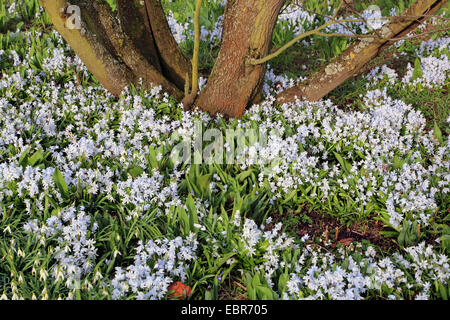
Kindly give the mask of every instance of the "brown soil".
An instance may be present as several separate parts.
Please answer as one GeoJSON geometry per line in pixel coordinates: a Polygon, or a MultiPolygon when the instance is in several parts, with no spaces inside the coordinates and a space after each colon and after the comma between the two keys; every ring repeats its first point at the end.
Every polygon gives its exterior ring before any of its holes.
{"type": "MultiPolygon", "coordinates": [[[[329,215],[323,214],[317,211],[308,212],[308,206],[305,205],[301,212],[289,212],[294,215],[303,215],[309,217],[313,223],[301,222],[295,225],[288,226],[286,231],[292,234],[295,234],[301,237],[308,234],[312,242],[318,237],[323,244],[328,240],[332,242],[331,248],[334,248],[339,243],[345,246],[354,241],[366,240],[375,245],[387,251],[398,248],[397,244],[389,238],[380,235],[380,231],[386,230],[379,220],[369,219],[363,222],[355,222],[348,226],[341,223],[335,218],[329,215]]],[[[272,222],[266,227],[270,229],[279,222],[286,223],[286,215],[280,215],[278,212],[272,215],[272,222]]]]}
{"type": "Polygon", "coordinates": [[[234,280],[230,284],[230,281],[226,281],[228,282],[222,286],[218,293],[218,296],[219,300],[235,300],[240,301],[249,300],[249,299],[246,293],[247,290],[244,284],[241,283],[234,280]]]}

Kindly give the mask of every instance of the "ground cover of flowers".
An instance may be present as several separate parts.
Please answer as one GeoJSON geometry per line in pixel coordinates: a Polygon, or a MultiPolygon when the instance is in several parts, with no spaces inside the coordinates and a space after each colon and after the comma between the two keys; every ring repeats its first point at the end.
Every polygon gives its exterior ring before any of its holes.
{"type": "MultiPolygon", "coordinates": [[[[191,288],[190,299],[244,298],[251,299],[447,299],[449,295],[449,166],[448,115],[438,123],[428,122],[422,111],[405,102],[413,96],[438,95],[448,102],[449,36],[444,34],[416,43],[404,40],[396,45],[400,59],[410,59],[402,73],[382,64],[361,77],[365,88],[353,103],[360,107],[347,111],[327,99],[316,103],[300,102],[278,106],[273,104],[270,94],[295,82],[288,77],[269,70],[265,87],[267,102],[250,108],[240,120],[226,120],[196,111],[183,112],[181,106],[156,87],[149,92],[129,87],[118,100],[101,88],[59,35],[51,29],[48,19],[35,0],[11,1],[0,0],[0,161],[0,297],[4,299],[169,299],[171,294],[168,286],[178,281],[191,288]],[[267,144],[244,141],[243,155],[230,164],[205,163],[193,164],[175,162],[172,152],[180,142],[188,141],[194,149],[198,132],[195,124],[201,122],[200,134],[214,128],[225,135],[226,130],[253,128],[267,133],[267,144]],[[294,212],[298,219],[308,220],[305,206],[339,222],[343,229],[354,222],[377,221],[383,226],[383,238],[392,239],[392,248],[387,249],[363,239],[341,244],[324,230],[315,235],[289,233],[289,219],[275,224],[273,219],[294,212]]],[[[302,24],[313,23],[314,18],[302,10],[282,14],[275,38],[302,32],[302,24]]],[[[212,18],[203,30],[204,45],[213,48],[220,36],[222,1],[211,1],[212,18]]],[[[169,11],[169,21],[179,43],[189,47],[191,22],[169,11]]],[[[313,39],[302,44],[312,46],[313,39]]]]}

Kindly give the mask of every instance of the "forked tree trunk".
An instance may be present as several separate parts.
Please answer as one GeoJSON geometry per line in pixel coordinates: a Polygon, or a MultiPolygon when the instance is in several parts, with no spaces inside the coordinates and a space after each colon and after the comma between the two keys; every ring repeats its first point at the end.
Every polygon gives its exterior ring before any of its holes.
{"type": "Polygon", "coordinates": [[[181,101],[184,95],[183,89],[186,75],[191,71],[190,64],[181,52],[172,35],[163,11],[158,0],[117,0],[120,23],[105,0],[70,0],[70,4],[67,0],[41,0],[55,27],[103,86],[118,97],[124,88],[131,83],[137,85],[142,81],[144,86],[148,88],[152,85],[161,85],[165,91],[181,101]],[[81,28],[70,29],[66,27],[67,16],[65,10],[70,5],[76,5],[81,9],[81,28]]]}
{"type": "MultiPolygon", "coordinates": [[[[160,0],[117,0],[119,21],[105,0],[70,0],[71,5],[77,5],[81,10],[81,29],[68,29],[65,25],[67,18],[62,12],[70,3],[66,0],[41,0],[55,27],[66,40],[101,84],[113,94],[119,96],[125,86],[131,83],[138,84],[142,78],[145,87],[152,85],[161,85],[164,90],[180,101],[184,98],[186,75],[191,73],[191,65],[183,55],[171,33],[160,0]]],[[[226,5],[221,49],[207,84],[195,101],[196,106],[213,114],[220,113],[229,117],[240,117],[248,106],[260,97],[266,68],[265,64],[251,65],[248,60],[262,58],[268,55],[279,13],[286,0],[228,0],[226,5]]],[[[277,96],[277,103],[293,102],[297,98],[304,98],[308,100],[318,100],[349,78],[359,73],[363,66],[379,53],[380,49],[390,44],[389,40],[401,36],[417,27],[419,22],[427,18],[411,19],[411,16],[431,15],[448,1],[442,0],[416,0],[406,12],[379,31],[385,39],[381,40],[374,38],[358,40],[320,72],[310,77],[308,83],[303,83],[282,93],[277,96]]]]}
{"type": "Polygon", "coordinates": [[[191,74],[191,64],[181,51],[172,34],[163,9],[160,0],[145,0],[145,4],[156,46],[164,75],[175,84],[180,89],[184,90],[186,74],[191,74]]]}
{"type": "Polygon", "coordinates": [[[213,114],[220,113],[232,117],[240,117],[248,105],[260,94],[266,69],[265,65],[253,66],[247,63],[250,58],[261,58],[268,54],[272,41],[273,32],[284,0],[236,0],[228,1],[225,10],[222,44],[219,54],[205,88],[200,94],[194,105],[213,114]]]}

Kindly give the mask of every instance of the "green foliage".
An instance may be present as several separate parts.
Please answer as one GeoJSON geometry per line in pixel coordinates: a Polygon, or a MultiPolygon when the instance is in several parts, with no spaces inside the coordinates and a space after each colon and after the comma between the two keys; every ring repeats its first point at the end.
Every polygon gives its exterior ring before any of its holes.
{"type": "MultiPolygon", "coordinates": [[[[283,228],[308,221],[308,216],[297,214],[306,202],[310,210],[317,210],[347,225],[376,217],[389,225],[385,207],[387,194],[373,194],[364,207],[353,196],[358,192],[357,181],[368,173],[363,170],[353,170],[351,164],[370,156],[341,141],[323,141],[323,148],[329,152],[329,165],[343,168],[329,183],[338,186],[338,180],[346,179],[349,189],[340,188],[333,196],[327,197],[321,189],[306,181],[299,188],[276,199],[268,180],[259,181],[260,170],[254,165],[242,170],[237,163],[222,164],[181,165],[180,172],[185,172],[177,183],[181,202],[162,209],[154,205],[134,216],[135,205],[118,201],[120,197],[114,187],[109,195],[97,195],[79,181],[68,184],[48,149],[56,145],[62,150],[70,144],[70,137],[43,137],[40,126],[32,124],[24,129],[23,136],[29,146],[24,150],[14,144],[0,150],[0,162],[15,158],[22,168],[55,168],[51,177],[61,198],[46,192],[41,209],[31,200],[28,210],[17,185],[10,185],[13,195],[0,201],[0,291],[12,296],[12,286],[26,299],[68,297],[70,292],[63,280],[54,279],[49,273],[55,265],[56,248],[60,245],[55,234],[44,238],[25,232],[24,224],[37,218],[42,221],[58,216],[69,206],[83,207],[99,228],[93,237],[97,251],[93,271],[85,276],[83,287],[73,293],[75,299],[111,299],[111,289],[95,277],[97,272],[110,281],[117,267],[125,268],[133,264],[137,243],[164,238],[188,237],[193,232],[199,241],[198,257],[188,268],[186,281],[193,289],[192,299],[220,299],[222,291],[236,281],[245,285],[248,299],[278,299],[289,293],[288,283],[304,248],[273,249],[265,238],[256,243],[251,253],[243,235],[243,223],[247,217],[262,225],[274,211],[285,217],[283,228]],[[268,261],[267,254],[273,250],[285,266],[269,277],[274,284],[269,286],[267,274],[254,269],[268,261]],[[218,191],[212,192],[213,185],[218,191]]],[[[9,15],[6,8],[13,0],[0,0],[0,49],[8,52],[15,50],[22,60],[29,53],[37,75],[44,70],[43,64],[55,48],[61,48],[55,35],[49,31],[50,21],[47,15],[41,12],[38,0],[22,0],[16,15],[9,15]],[[42,34],[31,38],[29,42],[18,30],[42,34]]],[[[175,179],[172,175],[174,164],[170,156],[174,146],[167,143],[156,147],[149,138],[145,155],[130,151],[129,165],[123,167],[118,159],[98,156],[88,157],[80,155],[77,164],[80,168],[94,171],[101,167],[108,167],[126,180],[152,175],[154,169],[158,169],[167,185],[175,179]]],[[[386,88],[389,94],[410,103],[430,119],[427,124],[438,144],[445,146],[449,131],[445,124],[448,114],[449,97],[445,90],[412,90],[396,84],[386,88]]],[[[389,229],[390,234],[403,247],[416,244],[430,236],[440,239],[438,249],[448,253],[450,246],[450,234],[448,208],[450,204],[447,196],[437,191],[435,200],[439,205],[429,227],[423,226],[419,237],[417,221],[406,222],[397,230],[389,229]]],[[[313,37],[310,46],[299,43],[284,55],[270,62],[273,68],[284,72],[301,58],[312,72],[318,65],[342,52],[349,43],[346,39],[321,39],[313,37]]],[[[130,88],[130,96],[138,98],[155,113],[158,120],[166,118],[179,122],[184,116],[172,99],[156,102],[147,98],[139,88],[130,88]]],[[[350,81],[329,96],[334,100],[361,109],[365,107],[360,96],[367,91],[367,81],[363,77],[350,81]]],[[[97,83],[90,74],[84,75],[70,68],[53,77],[41,76],[44,82],[52,81],[59,85],[76,78],[85,89],[97,83]]],[[[176,19],[183,23],[193,17],[194,0],[183,1],[163,1],[166,10],[172,10],[176,19]]],[[[217,1],[207,1],[201,11],[201,24],[210,30],[224,12],[217,1]]],[[[418,163],[411,154],[396,153],[384,163],[392,165],[385,170],[397,172],[404,166],[418,163]]],[[[73,113],[66,113],[55,124],[57,132],[66,132],[66,128],[73,127],[72,134],[81,138],[85,133],[82,128],[77,128],[73,113]]],[[[294,32],[282,21],[274,32],[274,49],[294,38],[294,32]]],[[[26,67],[17,65],[6,55],[0,59],[2,75],[18,74],[25,78],[26,67]]],[[[203,69],[210,70],[219,49],[203,42],[201,46],[203,69]]],[[[437,281],[432,285],[432,297],[448,300],[450,293],[444,283],[437,281]]],[[[125,116],[114,109],[105,121],[110,130],[117,130],[125,116]]],[[[324,1],[307,0],[306,7],[329,15],[336,2],[329,8],[324,1]]],[[[241,120],[227,121],[220,119],[209,123],[209,127],[237,129],[241,120]]],[[[29,93],[13,88],[4,88],[1,94],[30,100],[29,93]]],[[[385,10],[389,10],[397,3],[400,11],[412,1],[375,1],[385,10]]],[[[399,48],[400,52],[413,53],[420,44],[406,40],[399,48]]],[[[100,125],[99,110],[92,110],[85,122],[90,126],[100,125]]],[[[349,265],[349,256],[359,263],[362,256],[349,250],[339,266],[344,268],[349,265]]],[[[422,77],[420,62],[409,54],[404,58],[415,64],[414,77],[422,77]]],[[[294,136],[296,128],[290,127],[282,117],[275,119],[283,126],[286,135],[294,136]]],[[[257,129],[261,120],[250,120],[246,114],[242,119],[257,129]]],[[[188,55],[192,50],[192,43],[188,40],[182,47],[188,55]]],[[[65,92],[61,91],[56,98],[57,104],[64,103],[65,92]]],[[[393,293],[393,288],[383,287],[380,294],[385,296],[393,293]]],[[[328,179],[327,171],[321,170],[317,179],[328,179]]],[[[291,75],[304,75],[305,71],[287,71],[291,75]]],[[[411,298],[414,294],[405,289],[403,297],[411,298]]],[[[303,287],[299,292],[299,298],[309,293],[303,287]]],[[[439,181],[430,180],[430,185],[437,188],[439,181]]],[[[312,258],[308,256],[304,264],[310,267],[312,258]]],[[[354,145],[362,144],[355,135],[354,145]]],[[[416,153],[427,154],[417,146],[416,153]]],[[[300,243],[298,234],[292,234],[296,241],[300,243]]],[[[65,50],[64,55],[71,56],[72,52],[65,50]]],[[[86,105],[98,103],[95,98],[86,105]]],[[[319,17],[313,24],[322,23],[319,17]]],[[[382,82],[378,88],[387,87],[382,82]]],[[[117,101],[112,98],[104,103],[117,101]]],[[[407,279],[413,283],[413,275],[407,279]]],[[[313,128],[318,124],[308,123],[313,128]]],[[[376,296],[372,291],[367,296],[376,296]]]]}
{"type": "Polygon", "coordinates": [[[418,243],[420,236],[418,232],[418,225],[416,221],[415,221],[411,223],[410,222],[405,220],[403,224],[402,230],[400,232],[397,240],[400,246],[405,247],[407,247],[415,245],[418,243]]]}
{"type": "MultiPolygon", "coordinates": [[[[266,279],[263,274],[255,273],[252,278],[251,274],[247,274],[246,279],[246,284],[248,295],[250,300],[278,300],[279,298],[276,292],[273,291],[269,286],[266,279]]],[[[282,282],[285,280],[281,280],[282,282]]]]}

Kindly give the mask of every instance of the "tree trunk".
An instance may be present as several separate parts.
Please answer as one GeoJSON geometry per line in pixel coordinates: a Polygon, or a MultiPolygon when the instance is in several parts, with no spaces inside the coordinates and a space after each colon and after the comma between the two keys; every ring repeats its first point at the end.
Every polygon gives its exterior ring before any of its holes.
{"type": "MultiPolygon", "coordinates": [[[[62,13],[69,4],[68,0],[41,0],[56,28],[103,86],[116,96],[120,95],[124,87],[131,83],[137,85],[143,80],[144,87],[148,88],[152,85],[161,85],[164,90],[180,101],[184,98],[186,75],[191,73],[191,66],[188,60],[184,57],[171,32],[160,1],[156,0],[117,0],[117,4],[120,23],[105,0],[70,0],[72,5],[77,5],[81,10],[82,29],[68,29],[65,25],[67,17],[62,13]]],[[[226,5],[221,49],[206,87],[195,100],[196,106],[212,114],[220,113],[229,117],[240,117],[248,106],[259,99],[266,69],[265,64],[253,65],[248,60],[262,58],[268,55],[272,41],[272,36],[281,9],[286,0],[228,0],[226,5]]],[[[318,100],[349,78],[359,73],[362,68],[379,53],[380,49],[392,43],[390,40],[403,35],[417,27],[418,23],[427,18],[413,19],[406,16],[416,16],[431,15],[447,2],[443,0],[416,0],[406,12],[379,30],[384,39],[377,39],[376,36],[355,41],[345,52],[335,59],[320,72],[312,76],[308,81],[283,92],[277,96],[277,103],[295,102],[296,98],[311,100],[318,100]]]]}
{"type": "Polygon", "coordinates": [[[69,29],[65,26],[67,17],[64,16],[64,11],[69,5],[66,0],[40,0],[52,20],[54,27],[69,44],[92,73],[103,86],[114,95],[118,96],[122,92],[123,88],[133,81],[134,77],[130,69],[118,61],[116,56],[110,52],[99,42],[94,33],[87,30],[69,29]]]}
{"type": "Polygon", "coordinates": [[[201,109],[213,114],[220,113],[230,117],[240,117],[246,108],[257,96],[261,92],[266,66],[262,65],[253,66],[247,63],[249,58],[260,58],[268,54],[271,45],[273,32],[284,0],[236,0],[227,2],[226,6],[221,49],[206,86],[194,104],[201,109]]]}
{"type": "Polygon", "coordinates": [[[163,9],[159,0],[145,0],[146,8],[151,27],[163,72],[165,76],[177,86],[180,90],[184,90],[184,86],[186,81],[186,74],[191,74],[191,64],[181,51],[172,34],[166,18],[163,9]]]}
{"type": "Polygon", "coordinates": [[[398,17],[381,28],[378,33],[382,35],[383,39],[377,39],[375,34],[373,38],[365,38],[360,40],[356,40],[351,46],[340,55],[334,59],[319,72],[311,76],[307,81],[280,93],[276,98],[276,103],[280,104],[294,102],[298,99],[312,101],[316,101],[322,98],[348,79],[357,75],[367,63],[377,56],[382,48],[390,45],[395,42],[387,39],[394,39],[402,36],[413,30],[423,21],[428,18],[414,19],[410,18],[425,15],[431,15],[441,8],[448,1],[440,0],[417,0],[408,10],[398,17]]]}
{"type": "Polygon", "coordinates": [[[145,5],[141,5],[140,0],[116,0],[118,14],[123,31],[128,35],[135,45],[143,55],[158,71],[162,71],[159,57],[157,51],[147,12],[145,5]]]}
{"type": "Polygon", "coordinates": [[[81,11],[81,29],[68,29],[65,24],[67,18],[63,13],[70,3],[66,0],[40,0],[50,16],[55,27],[103,86],[113,94],[118,97],[124,88],[131,83],[137,85],[142,81],[144,87],[148,88],[152,85],[161,85],[164,91],[180,100],[185,96],[183,91],[186,74],[190,72],[190,64],[183,56],[172,35],[161,7],[156,7],[153,0],[140,1],[136,0],[117,0],[120,24],[105,0],[71,0],[70,4],[78,6],[81,11]],[[165,39],[163,47],[158,47],[161,38],[165,39]],[[149,21],[149,11],[156,21],[149,21]],[[153,27],[157,29],[158,33],[155,37],[153,27]]]}

